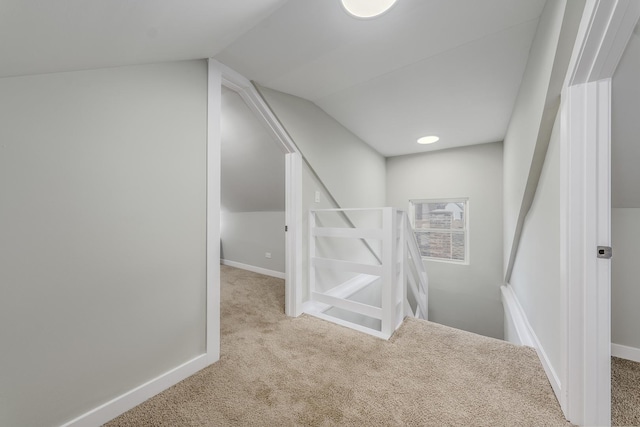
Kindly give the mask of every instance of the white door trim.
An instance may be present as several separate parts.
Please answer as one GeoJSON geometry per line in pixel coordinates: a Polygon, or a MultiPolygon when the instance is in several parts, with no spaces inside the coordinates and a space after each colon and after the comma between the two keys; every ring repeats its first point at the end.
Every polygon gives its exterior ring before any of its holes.
{"type": "MultiPolygon", "coordinates": [[[[272,111],[250,81],[235,71],[213,59],[209,59],[209,69],[221,76],[218,85],[222,85],[238,93],[250,109],[272,134],[279,143],[281,148],[285,154],[285,216],[286,220],[285,267],[285,313],[290,316],[297,316],[302,313],[301,295],[302,275],[301,253],[302,241],[302,157],[295,144],[272,111]]],[[[216,147],[210,147],[212,151],[216,151],[218,159],[218,182],[211,185],[216,185],[219,212],[220,184],[219,178],[220,144],[220,138],[218,134],[216,147]]],[[[218,213],[218,222],[210,225],[217,228],[218,262],[219,264],[219,240],[220,234],[218,213]]]]}
{"type": "Polygon", "coordinates": [[[587,0],[577,36],[564,87],[606,79],[612,77],[640,15],[640,3],[636,0],[587,0]]]}
{"type": "Polygon", "coordinates": [[[208,64],[207,131],[207,219],[206,260],[207,268],[206,278],[207,282],[206,297],[206,359],[209,364],[219,361],[220,353],[220,239],[220,138],[221,133],[220,124],[221,102],[221,75],[218,69],[208,64]]]}
{"type": "Polygon", "coordinates": [[[561,237],[561,271],[563,319],[563,361],[562,392],[558,397],[566,417],[573,423],[583,425],[610,425],[610,261],[596,258],[597,245],[610,246],[610,146],[611,80],[640,14],[640,3],[636,0],[587,0],[563,91],[561,110],[561,187],[560,191],[561,237]]]}
{"type": "Polygon", "coordinates": [[[286,192],[285,196],[286,214],[286,223],[288,224],[286,257],[285,286],[285,312],[288,316],[297,317],[302,313],[302,202],[302,157],[300,153],[287,153],[285,157],[286,167],[286,192]]]}
{"type": "Polygon", "coordinates": [[[567,283],[564,305],[565,332],[563,393],[560,401],[566,416],[573,423],[583,425],[610,425],[610,260],[597,258],[597,245],[610,246],[609,202],[610,90],[610,78],[600,81],[571,86],[565,91],[562,110],[563,138],[561,154],[561,254],[567,262],[562,262],[561,283],[567,283]]]}

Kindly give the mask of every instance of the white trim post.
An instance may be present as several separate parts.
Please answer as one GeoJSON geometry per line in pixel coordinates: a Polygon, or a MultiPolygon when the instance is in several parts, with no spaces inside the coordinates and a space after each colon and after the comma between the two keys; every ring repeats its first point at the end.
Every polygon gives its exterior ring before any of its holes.
{"type": "Polygon", "coordinates": [[[288,316],[295,317],[299,316],[302,312],[302,236],[302,156],[298,153],[287,153],[285,157],[286,165],[286,185],[285,200],[286,222],[286,237],[285,294],[285,312],[288,316]]]}
{"type": "Polygon", "coordinates": [[[308,215],[309,233],[308,241],[309,247],[309,269],[308,267],[309,275],[308,281],[309,287],[309,300],[314,300],[313,296],[316,291],[316,274],[314,260],[316,256],[316,239],[314,235],[313,236],[313,231],[316,226],[316,215],[314,211],[310,210],[308,215]]]}
{"type": "Polygon", "coordinates": [[[561,256],[561,280],[567,287],[564,296],[566,331],[565,335],[563,392],[560,400],[567,417],[572,423],[592,425],[610,425],[610,417],[610,259],[597,259],[597,245],[610,246],[610,228],[609,224],[610,206],[609,150],[610,142],[610,79],[573,86],[566,89],[562,111],[563,139],[561,150],[561,256]]]}
{"type": "Polygon", "coordinates": [[[396,304],[395,291],[395,274],[397,261],[394,256],[394,247],[396,244],[396,220],[392,207],[382,208],[382,225],[384,232],[384,236],[382,242],[382,288],[381,303],[382,313],[381,332],[386,336],[391,336],[395,330],[395,315],[394,313],[396,304]]]}
{"type": "Polygon", "coordinates": [[[220,158],[221,134],[220,124],[221,110],[221,76],[220,71],[209,63],[208,70],[208,111],[207,140],[207,263],[206,279],[207,283],[206,302],[206,351],[208,364],[213,363],[220,359],[220,200],[221,178],[220,174],[221,168],[220,158]]]}
{"type": "Polygon", "coordinates": [[[610,246],[610,113],[610,82],[640,15],[640,2],[636,0],[587,0],[564,86],[562,108],[560,216],[561,242],[561,294],[564,320],[563,329],[563,366],[562,389],[559,399],[565,416],[574,424],[610,425],[610,261],[596,258],[596,245],[610,246]]]}

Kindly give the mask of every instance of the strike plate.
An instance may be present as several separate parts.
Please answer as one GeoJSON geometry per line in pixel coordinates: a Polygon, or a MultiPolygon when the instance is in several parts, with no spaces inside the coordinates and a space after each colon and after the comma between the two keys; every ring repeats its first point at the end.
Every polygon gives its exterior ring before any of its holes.
{"type": "Polygon", "coordinates": [[[612,248],[607,246],[598,246],[597,254],[597,258],[608,259],[612,258],[612,248]]]}

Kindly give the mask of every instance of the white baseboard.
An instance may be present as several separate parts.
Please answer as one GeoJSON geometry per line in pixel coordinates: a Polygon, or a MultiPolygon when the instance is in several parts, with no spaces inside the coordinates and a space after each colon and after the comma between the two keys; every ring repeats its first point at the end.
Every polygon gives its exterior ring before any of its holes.
{"type": "Polygon", "coordinates": [[[547,376],[556,395],[562,405],[561,383],[559,378],[552,366],[548,357],[531,326],[523,309],[518,300],[516,295],[511,286],[509,284],[501,286],[502,300],[504,306],[505,316],[509,318],[517,337],[517,341],[511,337],[505,336],[509,341],[528,346],[533,347],[536,351],[547,376]]]}
{"type": "Polygon", "coordinates": [[[249,265],[233,261],[221,259],[220,262],[221,264],[241,269],[246,270],[265,275],[281,279],[285,279],[285,273],[254,266],[249,265]]]}
{"type": "Polygon", "coordinates": [[[636,348],[612,343],[611,346],[611,352],[612,356],[629,360],[640,363],[640,348],[636,348]]]}
{"type": "Polygon", "coordinates": [[[502,299],[505,315],[505,340],[518,344],[533,347],[535,348],[535,341],[523,310],[517,299],[517,298],[510,285],[505,286],[501,286],[502,299]]]}
{"type": "Polygon", "coordinates": [[[192,375],[210,364],[207,355],[203,354],[151,380],[72,420],[62,425],[61,427],[92,427],[99,426],[109,421],[140,404],[150,398],[174,385],[192,375]]]}

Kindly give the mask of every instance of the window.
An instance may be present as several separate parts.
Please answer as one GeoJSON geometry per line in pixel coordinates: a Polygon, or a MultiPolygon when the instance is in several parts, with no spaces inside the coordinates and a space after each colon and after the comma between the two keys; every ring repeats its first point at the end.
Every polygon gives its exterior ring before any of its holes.
{"type": "Polygon", "coordinates": [[[467,223],[468,199],[444,199],[442,200],[410,200],[410,214],[419,248],[423,258],[467,263],[468,259],[467,223]]]}

